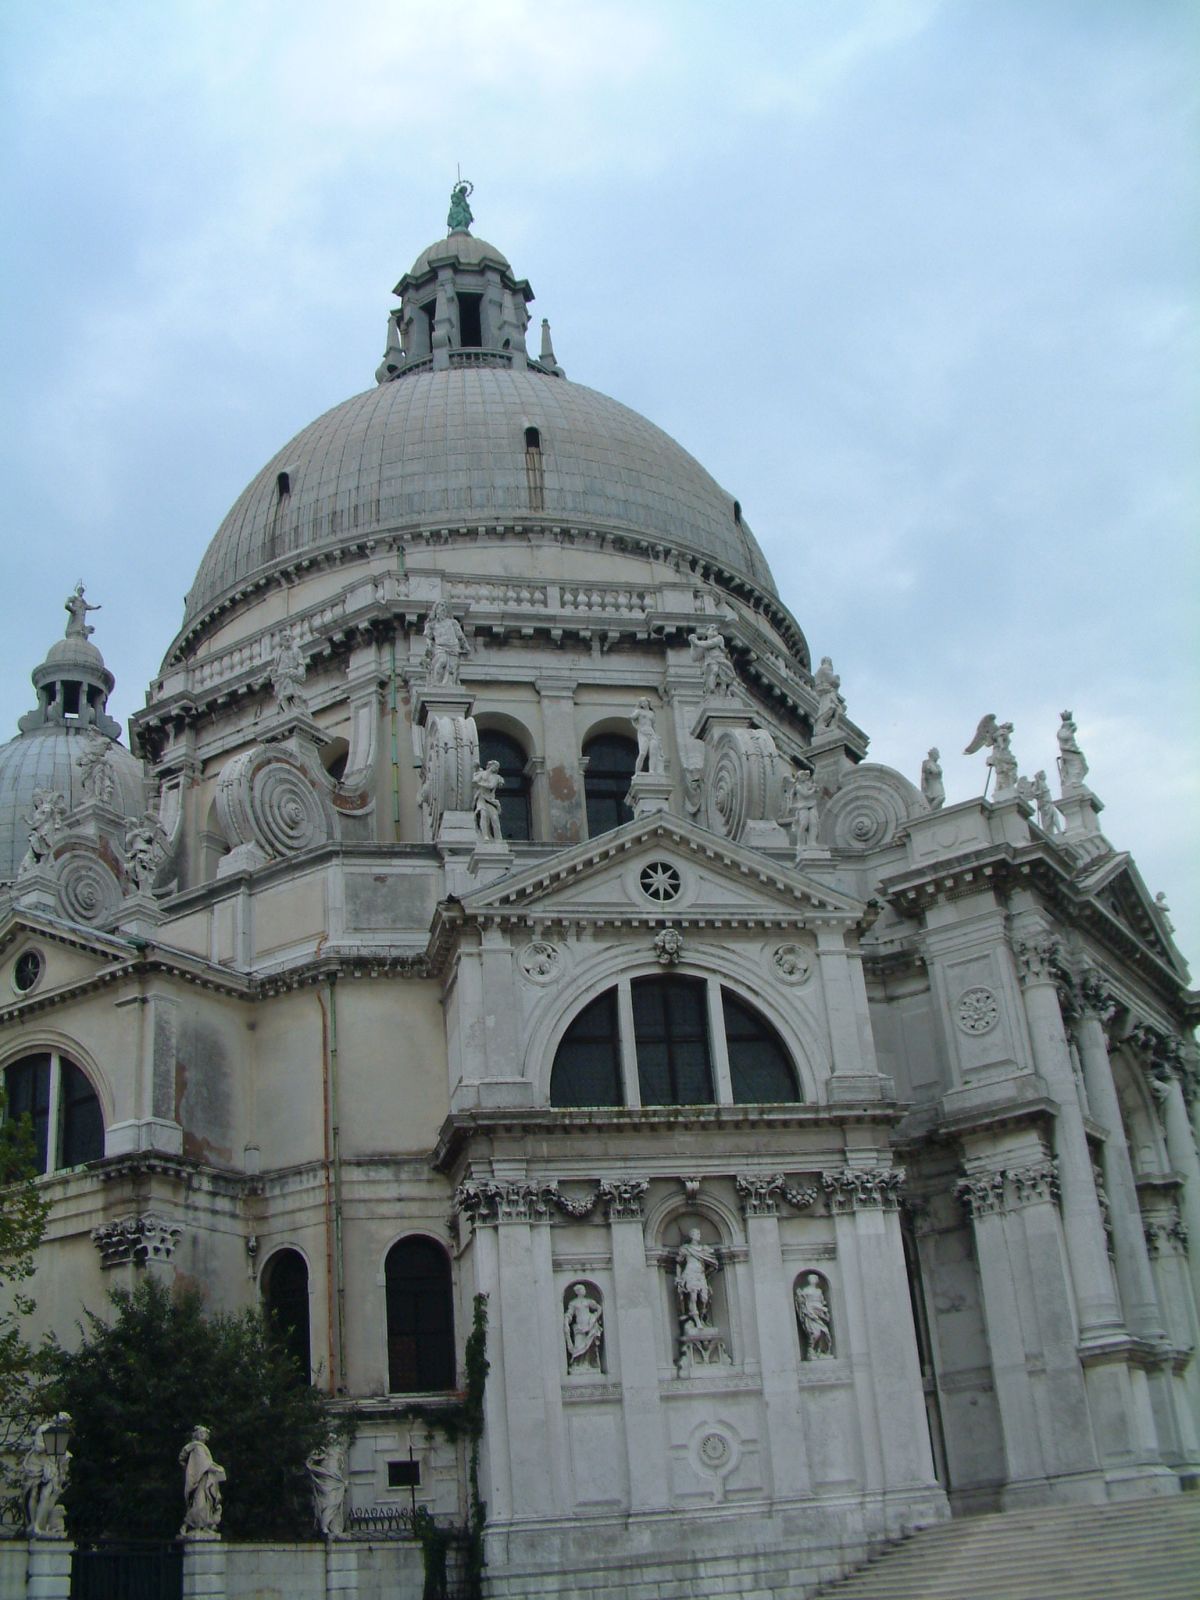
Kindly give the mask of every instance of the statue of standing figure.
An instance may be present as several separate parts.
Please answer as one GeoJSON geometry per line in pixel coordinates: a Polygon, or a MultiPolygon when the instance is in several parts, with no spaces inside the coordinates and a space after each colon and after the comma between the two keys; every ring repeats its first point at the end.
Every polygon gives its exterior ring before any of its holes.
{"type": "Polygon", "coordinates": [[[921,766],[920,785],[922,793],[931,810],[940,810],[945,803],[945,791],[942,768],[940,764],[940,753],[937,747],[931,747],[921,766]]]}
{"type": "Polygon", "coordinates": [[[808,768],[800,767],[787,782],[783,822],[792,826],[795,853],[797,861],[803,853],[816,847],[818,822],[818,793],[813,772],[808,768]]]}
{"type": "Polygon", "coordinates": [[[473,191],[473,185],[468,181],[460,178],[453,187],[447,221],[448,231],[467,231],[474,219],[468,203],[468,197],[473,191]]]}
{"type": "Polygon", "coordinates": [[[719,1262],[715,1249],[703,1243],[700,1230],[693,1227],[676,1254],[675,1286],[680,1316],[685,1333],[711,1328],[710,1313],[712,1301],[711,1275],[718,1270],[719,1262]]]}
{"type": "Polygon", "coordinates": [[[307,661],[296,639],[294,630],[289,623],[281,630],[271,670],[272,688],[281,710],[306,712],[308,708],[303,686],[307,673],[307,661]]]}
{"type": "Polygon", "coordinates": [[[806,1360],[827,1358],[833,1355],[830,1307],[818,1274],[809,1271],[797,1284],[794,1291],[796,1314],[804,1344],[803,1355],[806,1360]]]}
{"type": "Polygon", "coordinates": [[[582,1370],[600,1371],[603,1330],[603,1315],[601,1303],[588,1294],[586,1284],[576,1283],[565,1309],[563,1322],[568,1371],[572,1373],[582,1370]]]}
{"type": "Polygon", "coordinates": [[[471,648],[459,623],[453,615],[447,602],[438,600],[431,610],[423,630],[426,646],[424,659],[427,666],[427,685],[458,685],[461,657],[470,654],[471,648]]]}
{"type": "Polygon", "coordinates": [[[634,772],[660,776],[665,772],[665,759],[661,737],[656,730],[656,717],[648,697],[641,697],[630,718],[637,732],[637,755],[634,772]]]}
{"type": "Polygon", "coordinates": [[[707,623],[688,636],[693,658],[701,663],[703,672],[702,691],[705,698],[724,696],[732,697],[737,695],[737,677],[724,638],[714,623],[707,623]]]}
{"type": "Polygon", "coordinates": [[[89,729],[83,748],[74,760],[80,773],[82,790],[93,800],[105,804],[112,804],[116,788],[116,777],[112,766],[108,759],[111,746],[110,741],[94,726],[89,729]]]}
{"type": "Polygon", "coordinates": [[[60,1502],[68,1484],[71,1453],[65,1450],[56,1455],[47,1445],[46,1434],[52,1430],[65,1435],[69,1432],[71,1419],[68,1413],[61,1412],[37,1426],[32,1445],[23,1458],[21,1468],[22,1490],[26,1532],[29,1538],[66,1538],[65,1514],[60,1502]]]}
{"type": "Polygon", "coordinates": [[[346,1447],[339,1439],[330,1439],[323,1445],[312,1451],[306,1459],[306,1468],[309,1473],[313,1497],[314,1516],[320,1533],[325,1539],[338,1537],[345,1533],[345,1515],[348,1484],[346,1447]]]}
{"type": "Polygon", "coordinates": [[[970,755],[986,745],[991,750],[986,763],[995,775],[996,785],[993,800],[1007,799],[1017,793],[1018,763],[1011,750],[1012,722],[998,723],[994,714],[989,713],[981,719],[972,740],[964,750],[964,754],[970,755]]]}
{"type": "Polygon", "coordinates": [[[824,656],[812,681],[818,698],[818,702],[813,732],[824,732],[832,729],[846,709],[845,701],[840,692],[840,677],[833,668],[830,656],[824,656]]]}
{"type": "Polygon", "coordinates": [[[1077,741],[1077,725],[1070,710],[1065,710],[1061,713],[1060,728],[1056,731],[1059,748],[1058,767],[1062,791],[1082,787],[1088,771],[1088,764],[1077,741]]]}
{"type": "Polygon", "coordinates": [[[214,1461],[208,1445],[211,1430],[199,1424],[180,1452],[179,1461],[184,1470],[185,1515],[179,1537],[207,1534],[215,1536],[218,1532],[222,1513],[220,1486],[226,1479],[225,1470],[214,1461]]]}
{"type": "Polygon", "coordinates": [[[1036,806],[1038,823],[1043,830],[1052,835],[1062,831],[1062,820],[1055,806],[1045,770],[1038,770],[1033,780],[1033,799],[1036,806]]]}
{"type": "Polygon", "coordinates": [[[34,789],[32,797],[33,809],[26,819],[29,825],[28,848],[18,870],[18,877],[22,877],[36,869],[48,860],[66,823],[67,813],[66,796],[60,791],[34,789]]]}
{"type": "Polygon", "coordinates": [[[502,842],[501,811],[498,793],[505,781],[500,774],[498,760],[490,759],[483,768],[476,768],[473,775],[474,813],[477,834],[482,841],[502,842]]]}
{"type": "Polygon", "coordinates": [[[148,812],[140,822],[131,821],[127,824],[125,840],[125,861],[126,873],[133,883],[137,893],[149,893],[165,852],[165,835],[156,815],[148,812]]]}
{"type": "Polygon", "coordinates": [[[63,604],[69,615],[64,637],[87,640],[95,631],[93,627],[87,624],[86,617],[89,612],[101,609],[101,606],[88,603],[84,596],[84,586],[81,579],[63,604]]]}

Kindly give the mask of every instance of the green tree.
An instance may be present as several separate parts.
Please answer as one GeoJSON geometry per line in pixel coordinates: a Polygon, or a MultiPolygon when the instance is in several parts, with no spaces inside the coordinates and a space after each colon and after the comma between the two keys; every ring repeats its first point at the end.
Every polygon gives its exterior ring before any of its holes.
{"type": "Polygon", "coordinates": [[[43,1236],[49,1208],[35,1179],[34,1143],[29,1118],[5,1120],[3,1087],[0,1082],[0,1419],[7,1437],[23,1432],[38,1386],[39,1360],[22,1333],[22,1320],[33,1311],[34,1301],[22,1286],[34,1273],[34,1253],[43,1236]]]}
{"type": "Polygon", "coordinates": [[[326,1406],[258,1312],[205,1317],[200,1294],[193,1289],[169,1290],[149,1275],[129,1291],[112,1292],[112,1320],[87,1312],[83,1341],[77,1350],[55,1349],[51,1404],[69,1411],[73,1419],[71,1484],[66,1497],[68,1524],[81,1536],[173,1538],[182,1523],[184,1507],[179,1453],[195,1425],[202,1423],[211,1430],[210,1449],[227,1474],[222,1531],[227,1537],[310,1538],[314,1532],[305,1457],[331,1432],[326,1406]]]}

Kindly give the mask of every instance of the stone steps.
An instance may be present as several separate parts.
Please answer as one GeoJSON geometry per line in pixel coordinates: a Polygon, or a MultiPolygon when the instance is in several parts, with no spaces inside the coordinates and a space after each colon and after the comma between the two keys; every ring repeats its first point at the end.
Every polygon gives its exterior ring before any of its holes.
{"type": "Polygon", "coordinates": [[[1100,1505],[1045,1508],[965,1518],[923,1531],[886,1551],[858,1571],[817,1591],[826,1600],[1200,1600],[1200,1495],[1188,1494],[1169,1498],[1100,1505]]]}

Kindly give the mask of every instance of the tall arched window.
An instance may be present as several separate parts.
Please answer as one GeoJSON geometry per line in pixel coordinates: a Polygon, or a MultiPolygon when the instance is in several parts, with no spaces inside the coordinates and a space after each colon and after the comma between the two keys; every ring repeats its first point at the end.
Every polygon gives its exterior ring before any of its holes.
{"type": "Polygon", "coordinates": [[[774,1027],[753,1007],[719,983],[719,979],[658,974],[622,981],[590,1002],[570,1023],[557,1049],[550,1079],[550,1104],[555,1107],[640,1105],[787,1104],[801,1101],[798,1076],[788,1052],[774,1027]]]}
{"type": "Polygon", "coordinates": [[[311,1369],[309,1287],[307,1262],[295,1249],[285,1248],[274,1252],[263,1268],[261,1286],[265,1314],[278,1340],[293,1358],[305,1383],[309,1382],[311,1369]]]}
{"type": "Polygon", "coordinates": [[[630,820],[632,813],[625,803],[636,764],[637,748],[635,740],[620,734],[598,734],[584,745],[583,754],[587,762],[584,781],[588,837],[594,838],[630,820]]]}
{"type": "Polygon", "coordinates": [[[35,1167],[39,1174],[49,1173],[98,1159],[104,1155],[104,1121],[98,1098],[86,1075],[72,1061],[54,1051],[27,1056],[4,1069],[8,1117],[28,1116],[33,1130],[35,1167]]]}
{"type": "Polygon", "coordinates": [[[493,730],[481,730],[479,734],[479,757],[481,766],[494,759],[498,762],[500,776],[505,780],[498,796],[501,815],[501,829],[505,841],[528,840],[532,837],[528,776],[526,772],[527,758],[520,744],[512,736],[493,730]]]}
{"type": "Polygon", "coordinates": [[[451,1274],[449,1258],[442,1246],[427,1237],[411,1236],[396,1243],[389,1252],[385,1264],[389,1389],[393,1394],[453,1389],[455,1380],[455,1365],[451,1274]]]}

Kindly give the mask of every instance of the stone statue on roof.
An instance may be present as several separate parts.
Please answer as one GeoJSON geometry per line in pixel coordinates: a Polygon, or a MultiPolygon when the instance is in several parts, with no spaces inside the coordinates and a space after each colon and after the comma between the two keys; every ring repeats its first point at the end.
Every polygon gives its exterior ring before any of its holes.
{"type": "Polygon", "coordinates": [[[81,579],[63,604],[70,615],[65,631],[65,637],[86,639],[96,630],[86,623],[86,616],[88,612],[101,609],[100,605],[93,605],[87,602],[84,596],[84,586],[81,579]]]}
{"type": "Polygon", "coordinates": [[[473,185],[468,181],[460,178],[452,190],[450,205],[447,221],[448,231],[468,231],[473,220],[473,215],[468,203],[468,197],[473,191],[473,185]]]}

